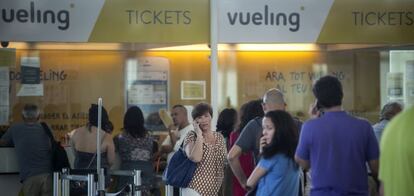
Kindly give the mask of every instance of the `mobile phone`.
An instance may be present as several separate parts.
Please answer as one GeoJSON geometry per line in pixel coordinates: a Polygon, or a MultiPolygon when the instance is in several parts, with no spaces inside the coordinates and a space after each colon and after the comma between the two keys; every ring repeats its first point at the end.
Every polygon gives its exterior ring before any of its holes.
{"type": "Polygon", "coordinates": [[[321,116],[323,112],[323,108],[319,102],[317,101],[319,100],[315,100],[315,101],[311,106],[309,109],[309,114],[313,117],[319,117],[321,116]]]}
{"type": "Polygon", "coordinates": [[[322,108],[322,107],[318,100],[316,100],[316,102],[315,106],[316,110],[320,111],[322,108]]]}
{"type": "Polygon", "coordinates": [[[322,105],[320,104],[318,100],[316,100],[316,106],[315,107],[316,109],[319,113],[319,115],[317,116],[321,117],[324,113],[324,109],[322,105]]]}

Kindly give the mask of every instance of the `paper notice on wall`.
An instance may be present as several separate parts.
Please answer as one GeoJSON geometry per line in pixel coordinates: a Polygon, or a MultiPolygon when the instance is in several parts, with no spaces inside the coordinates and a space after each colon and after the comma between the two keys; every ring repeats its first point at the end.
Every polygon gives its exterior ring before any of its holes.
{"type": "Polygon", "coordinates": [[[140,57],[138,58],[129,58],[126,63],[126,86],[127,108],[134,106],[139,106],[144,115],[146,129],[153,131],[167,130],[160,117],[159,112],[161,110],[168,110],[169,82],[169,60],[164,57],[140,57]]]}
{"type": "Polygon", "coordinates": [[[21,87],[18,93],[17,92],[17,96],[43,96],[44,89],[42,84],[23,84],[25,85],[21,85],[21,87]]]}
{"type": "Polygon", "coordinates": [[[156,85],[150,84],[134,84],[133,86],[132,84],[128,91],[128,104],[132,104],[136,105],[141,104],[166,104],[166,95],[165,91],[158,91],[156,85]]]}
{"type": "Polygon", "coordinates": [[[21,87],[18,92],[16,96],[43,96],[44,92],[43,85],[40,80],[40,58],[38,57],[21,57],[21,87]]]}
{"type": "Polygon", "coordinates": [[[202,100],[206,99],[206,81],[181,81],[181,99],[184,100],[202,100]]]}
{"type": "Polygon", "coordinates": [[[9,95],[10,91],[9,92],[10,86],[10,80],[9,75],[10,67],[15,67],[16,54],[15,49],[2,48],[1,50],[0,48],[0,125],[8,125],[9,123],[10,107],[9,95]]]}
{"type": "Polygon", "coordinates": [[[388,96],[391,98],[398,98],[403,96],[403,73],[399,72],[392,72],[387,74],[387,88],[388,96]]]}
{"type": "Polygon", "coordinates": [[[405,76],[405,78],[407,82],[410,81],[414,81],[414,60],[409,60],[411,61],[406,61],[405,76]]]}
{"type": "Polygon", "coordinates": [[[407,106],[414,105],[414,60],[411,60],[406,62],[405,75],[405,81],[406,91],[405,98],[405,102],[407,106]]]}
{"type": "Polygon", "coordinates": [[[168,77],[168,72],[164,71],[150,71],[146,72],[137,72],[137,78],[139,78],[141,80],[149,80],[166,81],[168,77]]]}
{"type": "Polygon", "coordinates": [[[406,96],[405,102],[407,106],[412,105],[414,105],[414,81],[411,81],[406,83],[406,94],[405,98],[406,96]]]}
{"type": "Polygon", "coordinates": [[[9,110],[9,68],[7,67],[0,67],[0,125],[4,125],[8,124],[9,110]]]}

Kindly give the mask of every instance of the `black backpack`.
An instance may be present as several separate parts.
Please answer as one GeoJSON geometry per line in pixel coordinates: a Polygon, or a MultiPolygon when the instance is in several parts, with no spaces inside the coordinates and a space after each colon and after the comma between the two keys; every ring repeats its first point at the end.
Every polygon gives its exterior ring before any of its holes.
{"type": "Polygon", "coordinates": [[[49,137],[51,142],[52,156],[52,168],[54,172],[61,172],[63,168],[70,168],[70,166],[67,154],[65,150],[61,145],[60,142],[58,142],[55,140],[49,127],[45,122],[41,122],[41,124],[45,132],[49,137]]]}

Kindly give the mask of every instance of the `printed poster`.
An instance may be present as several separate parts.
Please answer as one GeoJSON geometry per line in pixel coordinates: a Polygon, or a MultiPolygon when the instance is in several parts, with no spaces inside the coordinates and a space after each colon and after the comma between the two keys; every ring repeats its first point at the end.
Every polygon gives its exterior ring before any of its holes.
{"type": "Polygon", "coordinates": [[[9,73],[10,67],[14,67],[15,65],[15,50],[13,49],[0,49],[0,125],[8,125],[9,123],[10,108],[9,93],[10,84],[9,73]]]}
{"type": "Polygon", "coordinates": [[[182,81],[181,84],[181,99],[184,100],[202,100],[206,99],[206,81],[182,81]]]}
{"type": "Polygon", "coordinates": [[[387,78],[387,88],[388,96],[391,98],[399,98],[403,96],[403,73],[399,72],[396,72],[392,73],[388,73],[387,78]]]}
{"type": "Polygon", "coordinates": [[[137,58],[132,58],[127,61],[126,72],[127,81],[126,84],[127,104],[126,108],[133,106],[138,106],[142,110],[145,120],[145,125],[149,130],[158,131],[166,129],[163,124],[159,115],[159,110],[169,110],[168,94],[169,86],[168,88],[169,68],[169,60],[163,57],[141,57],[137,58]]]}
{"type": "Polygon", "coordinates": [[[38,57],[21,57],[21,86],[17,94],[17,96],[43,96],[44,92],[43,85],[40,80],[40,58],[38,57]]]}
{"type": "Polygon", "coordinates": [[[406,90],[405,101],[407,106],[414,105],[414,60],[411,60],[406,62],[405,75],[405,82],[406,90]]]}

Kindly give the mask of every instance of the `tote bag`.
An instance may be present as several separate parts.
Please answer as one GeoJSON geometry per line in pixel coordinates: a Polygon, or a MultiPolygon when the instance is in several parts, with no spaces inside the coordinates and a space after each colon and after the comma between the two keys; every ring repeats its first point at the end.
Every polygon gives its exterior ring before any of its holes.
{"type": "Polygon", "coordinates": [[[166,184],[176,187],[180,187],[183,188],[188,187],[189,184],[192,179],[193,176],[197,166],[197,164],[189,159],[186,154],[183,148],[183,144],[181,144],[180,148],[173,155],[164,173],[164,179],[166,182],[166,184]]]}

